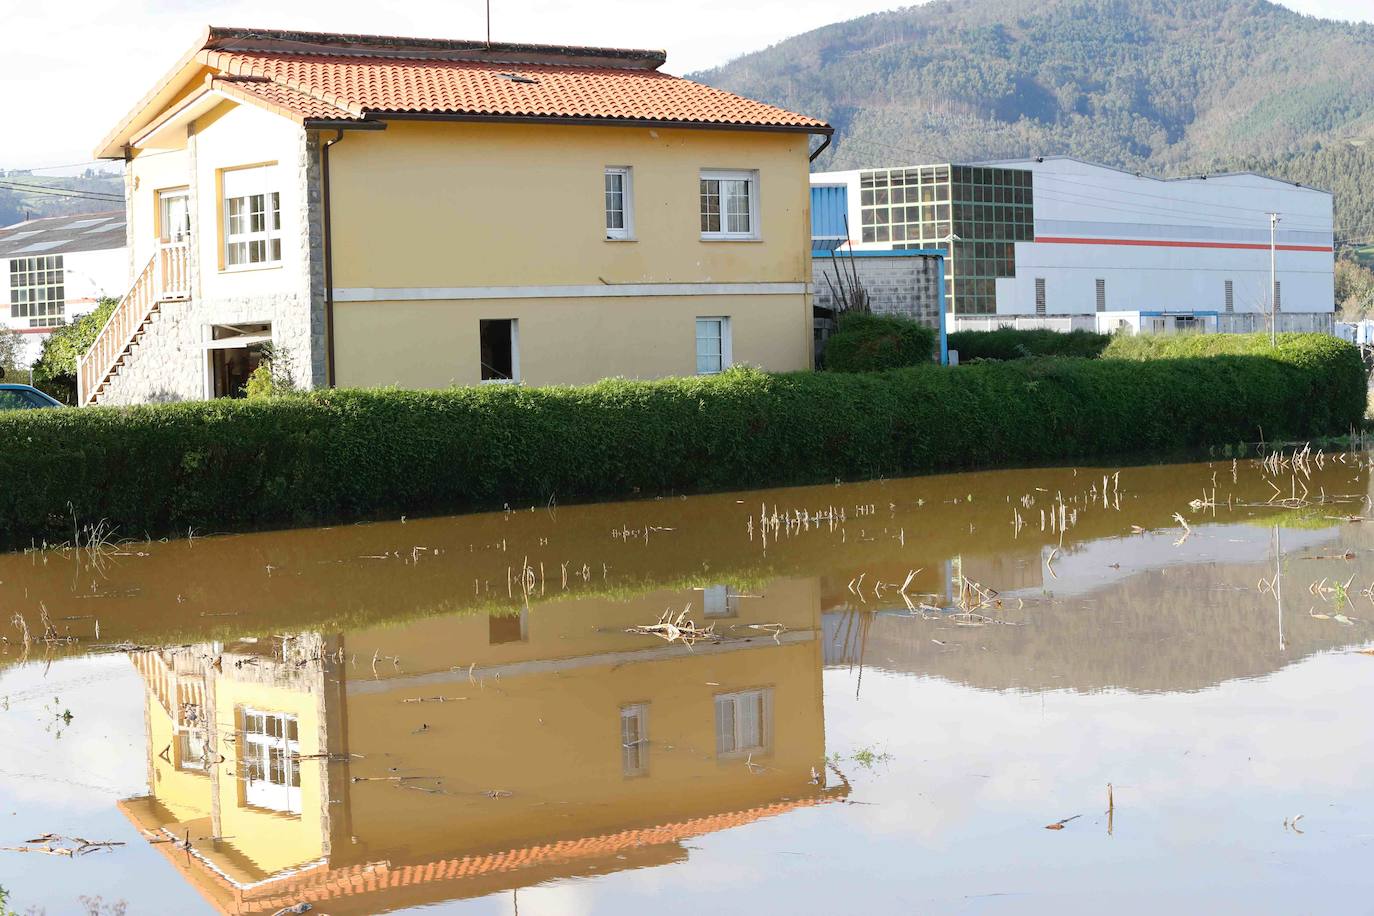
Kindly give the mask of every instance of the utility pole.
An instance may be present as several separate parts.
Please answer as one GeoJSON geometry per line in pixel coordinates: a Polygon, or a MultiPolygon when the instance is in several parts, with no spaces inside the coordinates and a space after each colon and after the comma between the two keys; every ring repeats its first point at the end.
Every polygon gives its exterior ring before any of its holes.
{"type": "Polygon", "coordinates": [[[1271,347],[1276,347],[1277,299],[1276,257],[1276,242],[1277,226],[1280,220],[1278,212],[1270,212],[1269,217],[1271,226],[1270,267],[1270,314],[1271,336],[1271,347]]]}

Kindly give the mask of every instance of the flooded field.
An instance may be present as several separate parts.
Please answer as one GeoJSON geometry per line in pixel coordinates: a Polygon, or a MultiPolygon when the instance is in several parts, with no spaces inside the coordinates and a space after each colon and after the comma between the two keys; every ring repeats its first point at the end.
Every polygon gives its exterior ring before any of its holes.
{"type": "Polygon", "coordinates": [[[483,914],[801,913],[1374,912],[1374,512],[1368,456],[1307,456],[1296,461],[1008,471],[590,506],[523,506],[479,516],[29,552],[0,557],[0,879],[12,911],[271,914],[304,902],[325,915],[424,911],[483,914]]]}

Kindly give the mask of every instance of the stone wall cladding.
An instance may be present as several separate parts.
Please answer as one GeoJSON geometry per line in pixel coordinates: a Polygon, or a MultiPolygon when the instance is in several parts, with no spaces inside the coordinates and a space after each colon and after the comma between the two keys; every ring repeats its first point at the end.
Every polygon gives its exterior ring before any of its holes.
{"type": "MultiPolygon", "coordinates": [[[[318,135],[302,130],[294,174],[305,211],[285,226],[295,225],[302,272],[282,271],[282,290],[270,295],[207,299],[200,295],[202,271],[196,246],[192,246],[189,266],[193,298],[189,301],[163,303],[123,366],[106,387],[98,403],[112,405],[204,399],[206,395],[207,359],[203,344],[208,325],[271,322],[274,345],[290,351],[297,381],[302,387],[321,387],[327,384],[323,255],[323,228],[318,135]]],[[[197,181],[190,184],[193,239],[206,228],[198,224],[197,181]]],[[[195,168],[197,136],[187,136],[193,173],[195,168]]]]}
{"type": "Polygon", "coordinates": [[[829,257],[813,257],[813,305],[828,309],[836,308],[831,284],[837,289],[836,262],[848,278],[852,270],[857,272],[860,284],[868,292],[873,313],[911,318],[938,330],[941,305],[941,293],[939,281],[939,259],[927,256],[852,257],[837,254],[834,260],[829,257]]]}
{"type": "Polygon", "coordinates": [[[145,335],[108,386],[98,403],[111,405],[198,400],[205,398],[208,361],[203,344],[206,327],[213,324],[242,324],[268,321],[272,323],[274,344],[290,349],[295,361],[298,380],[303,383],[303,360],[297,355],[310,352],[310,300],[294,294],[163,303],[145,330],[145,335]]]}

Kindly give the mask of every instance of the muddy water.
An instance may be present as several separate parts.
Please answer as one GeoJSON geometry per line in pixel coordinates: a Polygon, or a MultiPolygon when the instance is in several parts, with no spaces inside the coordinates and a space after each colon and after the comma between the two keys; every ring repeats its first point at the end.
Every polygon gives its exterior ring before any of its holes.
{"type": "Polygon", "coordinates": [[[419,910],[493,914],[768,912],[1359,912],[1371,906],[1374,817],[1374,643],[1374,511],[1365,459],[1337,455],[1300,468],[1234,464],[999,472],[581,507],[526,506],[488,515],[0,556],[0,847],[48,835],[124,844],[73,856],[0,851],[0,880],[15,911],[83,912],[82,895],[138,913],[270,913],[301,902],[329,915],[419,910]]]}

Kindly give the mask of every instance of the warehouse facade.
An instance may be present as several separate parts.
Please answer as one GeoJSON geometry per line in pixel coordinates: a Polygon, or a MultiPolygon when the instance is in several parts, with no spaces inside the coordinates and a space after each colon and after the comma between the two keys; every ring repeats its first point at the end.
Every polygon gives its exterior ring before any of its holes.
{"type": "Polygon", "coordinates": [[[952,328],[987,328],[1006,325],[1135,332],[1248,331],[1267,329],[1272,304],[1279,330],[1332,330],[1334,308],[1333,202],[1330,193],[1250,173],[1162,180],[1066,157],[813,173],[813,248],[851,247],[855,250],[937,249],[945,252],[952,328]],[[1272,249],[1270,213],[1279,214],[1272,249]],[[1271,256],[1278,280],[1270,290],[1271,256]]]}

